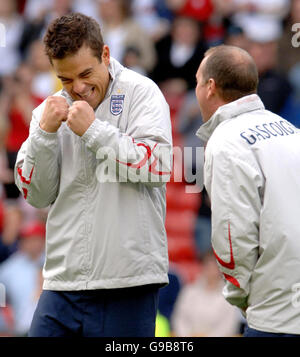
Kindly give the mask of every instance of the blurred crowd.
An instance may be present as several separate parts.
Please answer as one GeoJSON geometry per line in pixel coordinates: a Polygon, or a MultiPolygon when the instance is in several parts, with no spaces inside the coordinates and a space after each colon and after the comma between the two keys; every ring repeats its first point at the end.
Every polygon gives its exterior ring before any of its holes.
{"type": "MultiPolygon", "coordinates": [[[[153,79],[160,87],[170,106],[173,129],[174,146],[196,148],[202,146],[194,133],[203,122],[194,93],[196,72],[205,52],[209,47],[225,43],[245,48],[253,57],[259,70],[259,82],[258,93],[267,108],[300,127],[300,48],[300,38],[292,29],[292,25],[300,22],[300,0],[0,0],[0,23],[5,27],[5,44],[1,38],[0,62],[0,334],[8,336],[26,336],[42,285],[42,270],[44,255],[45,225],[48,209],[38,210],[28,205],[14,184],[13,170],[17,153],[22,143],[28,136],[32,110],[46,98],[62,88],[44,53],[42,38],[49,23],[55,18],[70,12],[78,11],[97,19],[101,27],[105,42],[109,45],[112,56],[128,67],[153,79]]],[[[178,336],[230,336],[239,334],[242,322],[241,315],[222,298],[222,281],[211,252],[210,241],[210,210],[209,203],[205,191],[197,195],[198,205],[192,229],[196,258],[201,266],[199,273],[192,281],[185,281],[178,272],[170,272],[170,283],[167,292],[162,292],[159,318],[160,334],[178,336]]],[[[190,172],[196,168],[195,154],[183,161],[183,170],[190,172]]],[[[173,191],[179,186],[173,185],[173,191]]]]}

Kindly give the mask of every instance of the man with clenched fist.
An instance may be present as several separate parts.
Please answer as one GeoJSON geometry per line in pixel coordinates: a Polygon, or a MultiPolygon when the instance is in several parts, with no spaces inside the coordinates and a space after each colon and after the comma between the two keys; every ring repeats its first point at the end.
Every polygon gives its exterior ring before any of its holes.
{"type": "Polygon", "coordinates": [[[63,97],[57,96],[51,96],[47,98],[45,107],[40,123],[40,128],[45,131],[51,133],[56,133],[62,122],[67,120],[69,108],[67,101],[63,97]]]}
{"type": "Polygon", "coordinates": [[[168,283],[168,260],[166,234],[164,224],[166,205],[165,199],[166,183],[170,178],[172,162],[172,141],[169,108],[159,88],[151,80],[124,67],[110,56],[109,47],[104,44],[98,23],[93,19],[79,13],[73,13],[56,19],[50,24],[44,37],[45,49],[54,70],[63,85],[63,90],[49,97],[33,111],[29,137],[23,144],[18,154],[15,171],[15,181],[27,202],[35,207],[50,207],[47,223],[46,244],[46,255],[43,273],[44,280],[43,289],[28,336],[38,337],[57,336],[154,336],[159,288],[168,283]]]}

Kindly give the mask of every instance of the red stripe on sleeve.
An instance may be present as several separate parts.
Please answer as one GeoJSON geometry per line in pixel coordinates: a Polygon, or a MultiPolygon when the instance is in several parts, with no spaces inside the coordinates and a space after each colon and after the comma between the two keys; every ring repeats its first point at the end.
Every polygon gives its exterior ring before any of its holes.
{"type": "MultiPolygon", "coordinates": [[[[145,165],[150,158],[157,145],[157,142],[151,151],[150,147],[142,143],[138,143],[137,145],[132,137],[132,140],[135,145],[144,147],[147,150],[144,157],[143,158],[140,162],[136,164],[128,163],[123,162],[119,160],[117,160],[117,162],[128,166],[129,167],[139,169],[145,165]]],[[[149,166],[149,172],[153,174],[160,175],[170,175],[171,173],[172,172],[168,172],[158,171],[156,168],[158,160],[157,158],[154,158],[154,160],[149,166]]]]}
{"type": "MultiPolygon", "coordinates": [[[[136,164],[123,162],[119,160],[117,160],[117,162],[128,166],[129,167],[139,169],[145,165],[151,156],[152,152],[150,147],[142,143],[138,143],[137,146],[142,146],[147,149],[146,150],[145,156],[143,158],[140,162],[136,164]]],[[[134,143],[134,138],[133,141],[134,143]]]]}
{"type": "Polygon", "coordinates": [[[231,276],[225,273],[223,273],[224,276],[226,280],[227,280],[237,287],[240,288],[240,284],[239,284],[238,280],[231,276]]]}
{"type": "Polygon", "coordinates": [[[26,200],[27,198],[28,193],[28,189],[27,189],[23,187],[22,187],[24,199],[26,200]]]}
{"type": "Polygon", "coordinates": [[[32,176],[34,170],[34,166],[33,166],[31,171],[30,173],[29,180],[26,179],[22,174],[22,170],[21,168],[17,168],[17,171],[19,175],[22,182],[28,184],[28,186],[31,182],[32,176]]]}
{"type": "Polygon", "coordinates": [[[230,261],[228,262],[226,262],[220,258],[217,254],[213,248],[213,252],[216,258],[221,265],[226,268],[233,270],[235,266],[235,264],[232,247],[231,235],[230,228],[230,224],[228,221],[228,237],[230,248],[230,261]]]}

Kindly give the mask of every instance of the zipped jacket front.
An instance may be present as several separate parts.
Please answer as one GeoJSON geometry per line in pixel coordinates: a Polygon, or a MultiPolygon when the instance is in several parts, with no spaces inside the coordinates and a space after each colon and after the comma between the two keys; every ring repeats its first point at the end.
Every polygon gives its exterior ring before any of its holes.
{"type": "MultiPolygon", "coordinates": [[[[115,60],[111,58],[109,69],[111,80],[106,96],[95,112],[96,119],[82,137],[76,136],[64,122],[56,133],[45,132],[38,126],[45,106],[45,101],[33,111],[29,137],[19,150],[15,170],[15,181],[28,203],[37,208],[50,206],[46,230],[46,258],[43,271],[44,281],[43,289],[61,290],[110,289],[151,284],[164,284],[168,282],[168,258],[166,232],[164,224],[166,209],[165,195],[167,182],[170,178],[172,162],[172,143],[169,107],[156,84],[149,79],[125,68],[115,60]]],[[[71,106],[73,101],[64,90],[55,94],[65,97],[71,106]]]]}

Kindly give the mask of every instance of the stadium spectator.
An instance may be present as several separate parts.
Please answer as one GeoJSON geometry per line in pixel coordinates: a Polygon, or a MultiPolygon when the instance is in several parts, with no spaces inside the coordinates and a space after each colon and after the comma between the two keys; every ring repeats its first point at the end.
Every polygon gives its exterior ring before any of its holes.
{"type": "Polygon", "coordinates": [[[166,21],[170,24],[171,24],[176,16],[176,14],[174,13],[172,8],[168,2],[168,0],[155,0],[155,9],[159,17],[163,18],[166,21]]]}
{"type": "Polygon", "coordinates": [[[12,75],[17,68],[20,62],[21,58],[19,50],[19,46],[23,30],[24,25],[24,21],[22,17],[18,14],[17,9],[17,4],[16,0],[6,1],[8,0],[0,0],[0,20],[1,26],[4,26],[5,32],[1,31],[1,37],[5,35],[4,42],[4,46],[2,43],[2,38],[1,38],[0,55],[1,60],[0,63],[0,78],[6,76],[12,75]]]}
{"type": "Polygon", "coordinates": [[[170,10],[174,12],[177,16],[192,17],[198,21],[203,22],[208,20],[212,14],[214,9],[213,2],[210,0],[197,1],[193,0],[165,0],[170,10]]]}
{"type": "Polygon", "coordinates": [[[141,58],[141,54],[139,50],[137,48],[133,47],[127,47],[124,51],[124,53],[122,61],[121,61],[123,65],[127,68],[146,76],[147,74],[145,70],[142,65],[141,58]]]}
{"type": "Polygon", "coordinates": [[[170,22],[159,15],[156,6],[158,2],[157,0],[132,0],[132,10],[134,19],[146,32],[150,37],[153,42],[157,41],[167,33],[170,27],[170,22]]]}
{"type": "Polygon", "coordinates": [[[300,53],[299,48],[300,40],[299,35],[293,42],[293,37],[297,36],[295,33],[300,31],[300,25],[298,25],[296,30],[292,30],[293,25],[300,24],[300,0],[291,0],[291,6],[289,14],[286,19],[283,32],[279,39],[278,54],[278,69],[287,75],[292,68],[300,62],[300,53]],[[295,48],[295,44],[299,46],[295,48]]]}
{"type": "Polygon", "coordinates": [[[27,0],[25,1],[24,10],[24,17],[27,21],[31,21],[33,22],[44,17],[46,13],[50,12],[53,6],[54,0],[27,0]]]}
{"type": "Polygon", "coordinates": [[[202,24],[203,30],[203,38],[208,45],[211,46],[219,44],[223,41],[224,33],[225,30],[223,20],[223,15],[215,5],[214,0],[204,0],[200,1],[194,0],[166,0],[171,10],[175,13],[176,17],[189,17],[194,19],[198,22],[202,24]]]}
{"type": "Polygon", "coordinates": [[[24,30],[20,42],[20,49],[22,56],[23,61],[26,60],[31,43],[37,40],[41,40],[45,32],[47,27],[52,20],[56,18],[64,15],[69,13],[73,11],[73,4],[74,0],[51,0],[50,3],[42,1],[42,3],[37,7],[35,1],[30,2],[25,4],[24,13],[29,17],[25,17],[26,20],[24,26],[24,30]],[[32,7],[34,8],[36,7],[37,11],[32,11],[32,16],[28,16],[31,12],[32,7]],[[26,9],[28,5],[29,9],[26,9]]]}
{"type": "Polygon", "coordinates": [[[102,26],[102,33],[110,49],[112,57],[121,62],[127,49],[130,48],[134,48],[138,51],[140,58],[140,64],[144,71],[148,72],[152,70],[156,60],[154,47],[150,38],[140,25],[136,22],[132,16],[131,7],[127,0],[99,0],[99,12],[100,22],[102,26]]]}
{"type": "Polygon", "coordinates": [[[281,25],[282,21],[288,13],[289,11],[290,0],[229,0],[225,1],[221,0],[213,0],[218,12],[225,17],[230,18],[233,24],[242,28],[246,32],[250,28],[256,28],[259,33],[263,32],[264,25],[274,22],[281,25]]]}
{"type": "Polygon", "coordinates": [[[45,53],[43,44],[41,40],[37,40],[32,42],[30,46],[27,62],[31,69],[33,73],[32,84],[32,94],[39,98],[46,99],[50,95],[52,95],[58,91],[62,89],[61,81],[58,79],[53,70],[45,53]]]}
{"type": "Polygon", "coordinates": [[[300,129],[300,118],[299,114],[300,110],[300,68],[300,53],[299,49],[300,41],[300,0],[291,0],[291,7],[289,15],[286,20],[283,34],[279,40],[278,53],[278,69],[282,71],[287,76],[292,87],[292,91],[281,113],[282,116],[287,119],[300,129]],[[293,31],[293,26],[297,27],[293,31]]]}
{"type": "Polygon", "coordinates": [[[224,38],[224,44],[239,47],[243,49],[248,51],[249,43],[249,41],[241,27],[237,26],[231,24],[226,30],[226,34],[224,38]]]}
{"type": "Polygon", "coordinates": [[[2,183],[12,181],[12,173],[8,170],[7,165],[7,158],[5,146],[5,140],[7,135],[8,127],[8,122],[6,114],[7,114],[8,102],[7,97],[2,95],[0,90],[0,197],[4,196],[3,195],[3,188],[2,183]]]}
{"type": "Polygon", "coordinates": [[[184,17],[178,17],[173,21],[171,32],[166,36],[156,43],[156,49],[158,61],[151,75],[151,77],[155,82],[160,84],[165,81],[171,79],[180,79],[186,81],[188,90],[195,87],[195,77],[193,74],[202,58],[206,47],[202,39],[202,33],[198,22],[192,18],[184,17]]]}
{"type": "MultiPolygon", "coordinates": [[[[0,100],[3,104],[5,101],[5,106],[0,109],[2,111],[2,116],[5,117],[8,123],[8,131],[5,140],[5,145],[8,165],[8,169],[13,173],[17,153],[21,146],[21,145],[28,136],[32,110],[42,102],[42,98],[33,95],[31,90],[32,84],[33,74],[29,66],[25,64],[21,64],[13,76],[5,81],[0,100]]],[[[15,186],[13,177],[11,177],[11,181],[5,182],[4,185],[6,199],[17,199],[19,196],[19,192],[16,186],[15,186]]]]}
{"type": "Polygon", "coordinates": [[[85,14],[85,15],[95,17],[97,13],[97,9],[98,3],[97,5],[98,0],[73,0],[73,3],[72,8],[74,12],[79,12],[85,14]]]}
{"type": "Polygon", "coordinates": [[[4,224],[5,226],[4,219],[5,215],[4,202],[2,198],[2,196],[0,196],[0,264],[10,256],[12,252],[9,246],[3,242],[3,238],[4,224]]]}
{"type": "Polygon", "coordinates": [[[204,123],[197,132],[198,136],[207,143],[205,154],[205,185],[211,201],[212,217],[212,244],[215,255],[226,282],[223,293],[228,302],[238,307],[246,314],[248,326],[244,335],[249,337],[260,336],[287,337],[300,335],[299,320],[299,312],[295,305],[295,286],[299,283],[298,274],[291,274],[300,270],[300,227],[298,223],[300,212],[298,199],[300,192],[299,178],[300,166],[300,131],[288,121],[265,109],[262,102],[257,94],[258,74],[254,60],[247,52],[237,47],[227,46],[219,46],[209,50],[198,68],[196,93],[204,123]]]}
{"type": "Polygon", "coordinates": [[[281,112],[281,115],[288,120],[297,127],[300,128],[300,115],[299,117],[300,109],[300,61],[298,64],[293,66],[289,73],[289,74],[288,78],[293,90],[290,96],[287,100],[281,112]]]}
{"type": "Polygon", "coordinates": [[[45,233],[45,225],[39,222],[33,222],[23,228],[21,233],[18,251],[13,254],[4,262],[0,266],[0,283],[4,284],[7,298],[7,302],[12,307],[14,326],[12,333],[16,336],[25,336],[29,329],[35,307],[37,303],[37,290],[40,290],[40,273],[43,260],[45,233]]]}
{"type": "Polygon", "coordinates": [[[3,253],[2,259],[4,260],[14,252],[18,249],[18,240],[20,231],[23,221],[23,216],[21,208],[15,200],[10,201],[6,200],[3,203],[3,227],[1,237],[2,255],[3,253]]]}
{"type": "Polygon", "coordinates": [[[13,202],[7,200],[4,194],[3,183],[13,182],[12,171],[7,168],[6,152],[2,150],[0,157],[0,264],[4,261],[13,253],[18,249],[17,239],[19,235],[19,230],[21,226],[22,222],[22,215],[18,205],[13,202]]]}
{"type": "Polygon", "coordinates": [[[211,251],[207,251],[202,260],[202,269],[199,277],[194,282],[185,284],[179,293],[172,316],[172,322],[173,334],[177,337],[186,337],[190,336],[199,337],[231,337],[235,335],[239,332],[240,319],[238,309],[230,305],[222,296],[222,290],[224,285],[214,257],[211,251]]]}
{"type": "Polygon", "coordinates": [[[245,33],[249,41],[248,51],[252,57],[253,57],[257,67],[259,75],[259,82],[257,92],[265,106],[265,108],[279,115],[291,93],[292,89],[287,77],[283,74],[279,72],[277,68],[278,64],[278,39],[279,33],[276,28],[277,27],[274,22],[274,26],[264,27],[264,31],[258,32],[253,29],[245,33]]]}
{"type": "Polygon", "coordinates": [[[97,12],[97,4],[98,0],[74,0],[58,1],[55,3],[56,0],[26,0],[24,10],[24,16],[27,21],[34,22],[44,17],[47,13],[51,13],[56,6],[57,16],[60,16],[64,14],[70,9],[75,12],[80,12],[89,16],[94,16],[97,12]]]}

